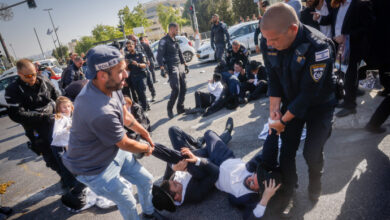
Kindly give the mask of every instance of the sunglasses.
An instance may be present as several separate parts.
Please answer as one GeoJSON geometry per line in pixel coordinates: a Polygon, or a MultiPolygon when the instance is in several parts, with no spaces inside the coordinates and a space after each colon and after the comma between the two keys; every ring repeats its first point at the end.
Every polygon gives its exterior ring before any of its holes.
{"type": "Polygon", "coordinates": [[[36,76],[36,73],[31,73],[33,74],[25,74],[23,75],[25,78],[29,78],[28,79],[36,76]]]}

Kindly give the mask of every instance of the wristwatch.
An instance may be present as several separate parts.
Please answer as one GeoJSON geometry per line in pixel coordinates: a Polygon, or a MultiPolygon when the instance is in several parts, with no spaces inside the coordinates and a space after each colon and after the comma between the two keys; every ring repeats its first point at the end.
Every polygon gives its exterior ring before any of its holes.
{"type": "Polygon", "coordinates": [[[280,119],[281,125],[282,123],[285,127],[287,124],[286,122],[281,119],[283,118],[280,119]]]}

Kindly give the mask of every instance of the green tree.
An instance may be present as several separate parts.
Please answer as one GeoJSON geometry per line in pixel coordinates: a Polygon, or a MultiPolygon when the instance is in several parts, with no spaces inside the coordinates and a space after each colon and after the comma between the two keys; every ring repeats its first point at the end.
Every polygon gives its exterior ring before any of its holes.
{"type": "Polygon", "coordinates": [[[113,26],[107,25],[103,25],[102,24],[95,26],[95,27],[92,31],[92,35],[95,39],[97,42],[109,40],[121,37],[122,35],[122,34],[119,30],[119,29],[113,26]]]}
{"type": "Polygon", "coordinates": [[[258,15],[258,7],[254,1],[252,0],[232,0],[234,16],[237,21],[240,17],[240,16],[244,18],[245,19],[248,15],[251,19],[253,14],[258,15]]]}
{"type": "Polygon", "coordinates": [[[174,9],[173,7],[167,6],[162,5],[164,4],[159,4],[157,7],[157,11],[158,19],[161,25],[165,32],[168,32],[168,25],[173,22],[176,22],[179,26],[181,30],[182,26],[189,24],[190,22],[189,20],[179,15],[180,13],[179,9],[174,9]]]}
{"type": "Polygon", "coordinates": [[[146,14],[141,4],[138,4],[131,12],[128,6],[126,6],[118,12],[118,16],[120,16],[123,18],[125,29],[125,33],[128,34],[132,34],[133,32],[133,28],[137,27],[141,27],[141,26],[145,28],[149,27],[152,23],[149,19],[146,18],[146,14]]]}
{"type": "Polygon", "coordinates": [[[97,42],[95,38],[93,37],[88,36],[84,36],[78,41],[75,47],[76,52],[80,54],[82,53],[86,53],[86,52],[95,45],[93,44],[97,42]]]}
{"type": "Polygon", "coordinates": [[[57,48],[53,50],[52,55],[54,57],[60,62],[62,61],[61,57],[66,57],[68,53],[68,47],[63,45],[61,47],[57,47],[57,48]]]}

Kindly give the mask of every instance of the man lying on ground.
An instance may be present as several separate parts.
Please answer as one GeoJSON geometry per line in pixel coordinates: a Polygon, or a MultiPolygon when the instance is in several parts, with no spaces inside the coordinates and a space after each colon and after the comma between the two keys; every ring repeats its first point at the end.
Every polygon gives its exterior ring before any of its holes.
{"type": "Polygon", "coordinates": [[[175,211],[176,207],[186,203],[199,202],[205,198],[215,186],[218,189],[229,194],[229,201],[234,205],[244,210],[243,219],[254,218],[259,218],[263,216],[268,202],[280,186],[280,178],[277,172],[273,172],[276,168],[276,160],[278,152],[278,137],[275,132],[269,135],[265,142],[262,154],[258,154],[247,163],[235,157],[233,153],[226,145],[231,136],[231,132],[233,128],[233,121],[229,117],[225,131],[221,136],[210,130],[205,133],[204,138],[206,146],[199,149],[195,149],[198,145],[194,138],[184,132],[176,127],[169,128],[169,133],[172,144],[175,150],[169,149],[156,143],[153,155],[173,165],[174,174],[167,181],[168,171],[164,176],[164,180],[160,186],[153,185],[153,203],[156,208],[162,210],[175,211]]]}

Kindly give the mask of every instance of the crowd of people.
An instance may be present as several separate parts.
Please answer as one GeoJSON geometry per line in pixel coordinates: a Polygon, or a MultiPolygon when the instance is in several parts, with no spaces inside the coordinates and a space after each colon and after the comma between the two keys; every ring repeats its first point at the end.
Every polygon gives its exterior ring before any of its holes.
{"type": "Polygon", "coordinates": [[[384,88],[380,94],[386,96],[365,128],[372,132],[385,132],[381,126],[390,114],[389,97],[390,88],[388,54],[373,55],[372,51],[380,46],[388,48],[387,37],[390,30],[383,28],[385,3],[379,1],[351,0],[308,0],[306,8],[302,8],[301,0],[287,0],[271,5],[266,0],[259,3],[264,12],[255,35],[256,52],[262,52],[264,63],[250,59],[248,48],[235,40],[231,42],[226,24],[220,21],[217,14],[212,15],[211,43],[218,63],[207,85],[208,92],[195,91],[195,108],[185,108],[186,76],[189,70],[176,39],[180,27],[175,23],[169,24],[167,35],[160,40],[156,59],[151,51],[147,37],[130,35],[124,45],[117,43],[95,46],[82,56],[72,53],[67,68],[63,71],[58,91],[39,67],[26,58],[17,62],[18,79],[7,87],[5,95],[10,119],[22,125],[29,140],[28,147],[38,155],[42,155],[47,167],[55,171],[61,178],[61,184],[65,192],[61,199],[64,205],[75,211],[82,210],[85,204],[83,192],[87,187],[95,193],[115,203],[124,219],[139,219],[136,207],[136,201],[129,186],[123,179],[136,186],[143,219],[165,219],[160,210],[175,211],[177,207],[187,203],[198,203],[205,199],[215,188],[228,194],[229,202],[243,211],[243,219],[260,218],[265,214],[268,203],[272,198],[278,199],[277,213],[290,218],[294,204],[293,195],[298,183],[295,159],[304,125],[307,131],[303,154],[308,166],[309,179],[308,194],[310,200],[315,204],[321,194],[321,179],[324,163],[323,148],[331,134],[333,117],[336,106],[342,108],[335,116],[342,117],[356,113],[356,98],[361,92],[358,87],[359,74],[363,74],[366,70],[379,70],[380,80],[384,88]],[[201,114],[206,117],[225,107],[234,110],[238,106],[265,97],[269,97],[269,134],[264,143],[263,149],[247,163],[239,158],[227,147],[234,127],[232,117],[227,120],[224,132],[219,135],[209,129],[203,137],[195,138],[174,126],[167,130],[173,149],[154,142],[150,134],[151,126],[146,112],[151,110],[150,103],[155,101],[156,92],[153,84],[157,82],[155,74],[154,58],[163,77],[168,78],[171,92],[167,107],[167,114],[170,119],[174,117],[173,109],[176,103],[177,114],[201,114]],[[153,176],[138,162],[142,157],[151,155],[166,162],[167,166],[161,184],[153,184],[153,176]],[[334,71],[336,60],[348,65],[347,72],[334,71]],[[152,99],[147,99],[146,88],[150,91],[152,99]],[[277,144],[280,136],[282,143],[280,151],[277,144]],[[361,61],[367,65],[361,68],[361,61]],[[377,38],[373,41],[373,32],[377,38]],[[259,33],[263,37],[258,41],[259,33]]]}

